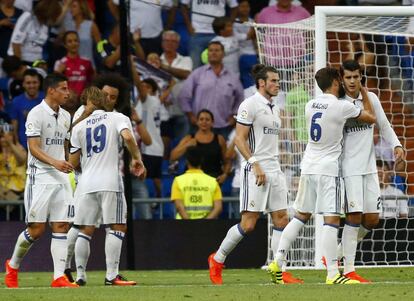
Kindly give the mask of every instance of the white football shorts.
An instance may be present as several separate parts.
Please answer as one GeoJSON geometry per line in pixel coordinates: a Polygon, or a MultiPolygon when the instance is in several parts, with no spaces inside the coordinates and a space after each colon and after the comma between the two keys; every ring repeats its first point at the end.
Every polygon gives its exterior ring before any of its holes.
{"type": "Polygon", "coordinates": [[[102,221],[104,225],[115,224],[126,224],[127,210],[126,200],[123,192],[103,191],[98,191],[100,192],[86,193],[81,195],[77,195],[76,206],[76,213],[74,221],[74,225],[85,226],[95,226],[102,221]]]}
{"type": "Polygon", "coordinates": [[[380,213],[380,195],[381,195],[378,176],[376,173],[374,174],[361,175],[345,177],[344,180],[345,193],[344,210],[345,213],[363,212],[364,213],[380,213]]]}
{"type": "Polygon", "coordinates": [[[272,172],[265,172],[266,177],[266,181],[264,185],[258,186],[256,184],[256,178],[252,170],[245,169],[240,170],[240,212],[246,211],[253,212],[263,212],[267,213],[287,209],[287,193],[288,195],[286,180],[285,176],[282,171],[272,172]]]}
{"type": "Polygon", "coordinates": [[[328,214],[339,215],[341,212],[341,202],[343,199],[343,182],[341,178],[337,177],[322,175],[309,175],[305,174],[300,177],[298,190],[293,207],[296,211],[303,213],[311,213],[328,214]]]}
{"type": "Polygon", "coordinates": [[[26,214],[26,223],[32,223],[61,222],[69,222],[74,215],[73,200],[73,192],[70,184],[31,184],[27,181],[24,195],[24,199],[26,214]]]}

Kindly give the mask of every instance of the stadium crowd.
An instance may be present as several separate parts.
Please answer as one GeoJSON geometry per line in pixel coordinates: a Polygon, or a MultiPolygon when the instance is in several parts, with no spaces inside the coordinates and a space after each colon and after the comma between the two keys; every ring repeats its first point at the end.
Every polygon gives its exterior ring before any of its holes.
{"type": "MultiPolygon", "coordinates": [[[[268,0],[259,1],[237,0],[198,1],[192,0],[131,0],[130,11],[131,80],[121,77],[121,44],[119,18],[119,0],[98,1],[90,0],[0,0],[0,220],[4,220],[7,202],[23,199],[27,150],[25,123],[28,112],[43,100],[42,81],[49,72],[61,73],[67,77],[71,95],[64,107],[72,116],[81,116],[89,107],[80,97],[84,89],[91,85],[102,88],[113,101],[112,109],[127,114],[133,123],[136,136],[148,171],[146,181],[133,177],[132,184],[133,198],[138,199],[133,213],[135,218],[146,219],[159,218],[161,204],[139,203],[149,197],[170,197],[177,205],[177,217],[219,217],[221,212],[234,212],[233,218],[238,216],[238,206],[221,205],[221,196],[238,196],[238,155],[234,148],[234,116],[240,103],[256,89],[250,74],[251,69],[258,61],[254,30],[242,22],[256,21],[260,23],[283,23],[296,21],[310,17],[316,1],[268,0]],[[193,163],[188,163],[189,170],[184,174],[210,183],[213,176],[220,186],[212,188],[211,198],[203,198],[208,203],[198,202],[204,213],[186,212],[185,195],[179,190],[184,178],[178,177],[187,170],[185,154],[188,150],[192,151],[193,163]],[[199,163],[197,156],[204,158],[199,163]]],[[[392,149],[390,157],[380,162],[382,188],[389,194],[396,195],[390,174],[393,167],[392,149]]],[[[353,5],[401,5],[400,1],[348,0],[338,4],[353,5]]],[[[295,108],[289,108],[289,97],[297,99],[301,91],[290,91],[286,96],[286,113],[295,114],[295,108]]],[[[164,205],[164,218],[176,218],[176,210],[172,203],[164,205]]],[[[303,150],[306,140],[300,130],[296,136],[296,148],[303,150]]],[[[381,142],[376,141],[378,156],[391,152],[381,142]]],[[[298,177],[298,171],[283,163],[287,174],[298,177]]],[[[406,206],[401,205],[401,217],[407,216],[406,206]]],[[[325,0],[324,5],[335,5],[339,1],[325,0]]],[[[287,158],[290,163],[300,162],[300,158],[287,158]]],[[[11,215],[15,220],[20,217],[17,209],[11,215]]],[[[404,187],[400,184],[398,193],[403,194],[404,187]]],[[[400,166],[395,170],[403,171],[406,166],[400,166]]],[[[309,99],[305,94],[304,103],[309,99]]],[[[412,77],[412,72],[404,76],[412,77]]]]}

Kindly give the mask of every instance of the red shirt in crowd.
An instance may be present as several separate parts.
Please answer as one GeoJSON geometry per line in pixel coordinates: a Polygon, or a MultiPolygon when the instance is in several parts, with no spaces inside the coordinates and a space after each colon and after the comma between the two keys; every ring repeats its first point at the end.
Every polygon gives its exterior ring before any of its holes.
{"type": "Polygon", "coordinates": [[[68,79],[68,85],[69,89],[73,90],[79,97],[82,92],[91,81],[94,74],[94,70],[91,62],[87,59],[79,56],[72,58],[65,56],[60,60],[56,62],[54,70],[59,70],[59,66],[63,63],[66,67],[63,73],[68,79]]]}

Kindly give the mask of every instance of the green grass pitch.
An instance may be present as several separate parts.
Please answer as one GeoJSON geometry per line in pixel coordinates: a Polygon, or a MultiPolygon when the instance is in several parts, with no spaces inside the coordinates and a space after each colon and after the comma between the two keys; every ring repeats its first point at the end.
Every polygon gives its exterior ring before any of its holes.
{"type": "Polygon", "coordinates": [[[20,289],[6,289],[1,279],[0,301],[19,300],[52,300],[57,301],[74,300],[125,300],[166,300],[170,301],[179,300],[224,300],[229,301],[250,300],[276,300],[280,301],[291,300],[327,300],[334,301],[345,300],[349,301],[360,300],[400,300],[414,300],[414,268],[399,268],[387,268],[359,269],[361,275],[373,281],[373,284],[330,286],[324,284],[325,271],[293,270],[293,274],[304,279],[305,284],[299,285],[274,285],[269,282],[269,278],[265,271],[258,269],[242,269],[224,270],[223,274],[224,284],[220,286],[214,286],[210,284],[207,270],[144,271],[126,271],[122,274],[131,279],[138,281],[138,285],[134,287],[104,287],[103,282],[105,276],[104,272],[88,272],[88,286],[75,289],[49,289],[52,273],[19,273],[20,289]]]}

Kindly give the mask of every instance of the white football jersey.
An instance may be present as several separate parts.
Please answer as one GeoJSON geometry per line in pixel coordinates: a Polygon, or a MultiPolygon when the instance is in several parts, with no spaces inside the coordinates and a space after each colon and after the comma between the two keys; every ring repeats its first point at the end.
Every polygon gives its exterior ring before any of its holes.
{"type": "MultiPolygon", "coordinates": [[[[268,172],[280,171],[279,156],[279,134],[281,123],[279,108],[276,104],[270,102],[257,91],[254,95],[244,100],[239,107],[237,117],[237,122],[250,127],[248,138],[248,143],[252,155],[258,160],[263,171],[268,172]]],[[[246,164],[246,159],[242,155],[241,167],[244,168],[246,164]]]]}
{"type": "Polygon", "coordinates": [[[207,1],[193,0],[180,0],[181,3],[191,7],[192,12],[191,18],[193,27],[196,33],[214,33],[212,26],[212,23],[215,17],[220,17],[225,16],[225,11],[226,3],[231,9],[238,6],[237,0],[211,0],[207,1]]]}
{"type": "MultiPolygon", "coordinates": [[[[40,146],[43,151],[55,159],[60,160],[65,160],[65,140],[69,140],[70,120],[70,114],[61,107],[57,113],[43,100],[40,104],[34,107],[28,114],[25,126],[26,128],[26,135],[30,140],[30,137],[40,137],[40,146]]],[[[27,179],[30,184],[65,184],[69,183],[69,177],[64,173],[59,171],[51,165],[43,162],[33,156],[28,145],[28,154],[27,179]]]]}
{"type": "Polygon", "coordinates": [[[301,164],[301,174],[314,174],[338,177],[339,173],[339,159],[342,151],[343,133],[343,128],[347,119],[357,117],[361,114],[361,109],[348,102],[338,100],[337,97],[331,94],[321,94],[307,103],[305,107],[305,112],[306,126],[308,133],[308,141],[301,164]]]}
{"type": "Polygon", "coordinates": [[[102,191],[107,191],[122,192],[123,188],[122,177],[119,171],[120,160],[119,151],[121,147],[120,139],[120,134],[123,129],[128,129],[132,132],[132,126],[129,118],[120,113],[114,112],[106,112],[102,110],[96,110],[90,116],[79,123],[72,129],[71,144],[71,153],[81,150],[81,160],[82,176],[77,187],[77,194],[81,194],[102,191]]]}
{"type": "MultiPolygon", "coordinates": [[[[348,120],[345,125],[344,130],[344,142],[342,160],[342,176],[346,177],[349,176],[370,174],[377,172],[376,163],[376,157],[373,139],[374,129],[374,125],[365,123],[355,120],[348,120]]],[[[380,134],[384,139],[393,149],[397,146],[401,146],[401,145],[384,112],[379,99],[374,93],[368,91],[368,96],[375,113],[380,134]]],[[[356,100],[346,95],[344,100],[354,104],[359,108],[363,110],[362,95],[360,95],[356,100]]]]}
{"type": "Polygon", "coordinates": [[[146,101],[137,103],[136,109],[138,113],[141,117],[144,124],[152,139],[152,143],[148,146],[143,144],[141,148],[143,154],[155,156],[163,156],[164,151],[164,147],[161,136],[160,123],[161,125],[161,103],[159,97],[150,95],[147,95],[146,101]]]}
{"type": "Polygon", "coordinates": [[[85,110],[85,106],[83,105],[81,105],[74,114],[72,119],[72,123],[73,123],[82,115],[85,110]]]}
{"type": "Polygon", "coordinates": [[[7,54],[10,55],[14,55],[12,44],[21,44],[21,59],[24,61],[32,62],[38,59],[42,59],[42,52],[43,46],[46,42],[48,38],[48,28],[45,24],[40,24],[37,19],[32,13],[28,12],[24,12],[18,19],[13,32],[10,42],[7,54]]]}

